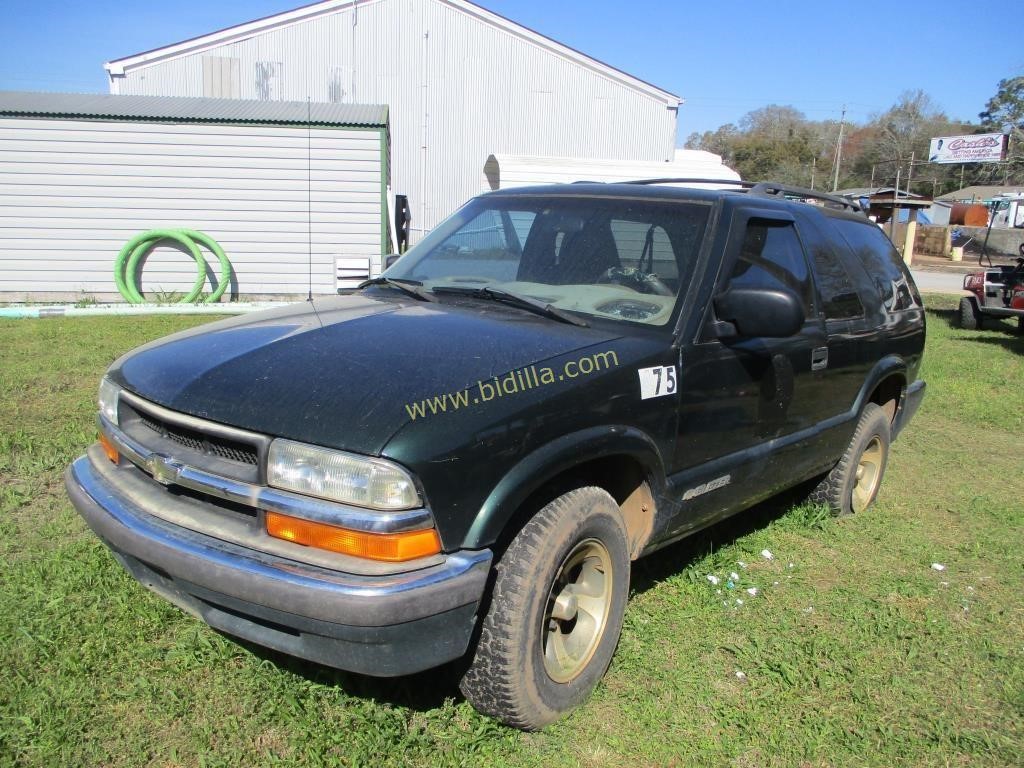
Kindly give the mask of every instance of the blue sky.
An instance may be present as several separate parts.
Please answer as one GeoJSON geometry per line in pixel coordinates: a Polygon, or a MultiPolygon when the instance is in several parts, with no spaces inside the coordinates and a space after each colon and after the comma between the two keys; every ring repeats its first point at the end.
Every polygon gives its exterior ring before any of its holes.
{"type": "MultiPolygon", "coordinates": [[[[612,2],[604,0],[480,0],[485,7],[685,98],[679,118],[679,144],[693,131],[711,130],[767,103],[792,105],[813,119],[838,118],[844,103],[851,119],[861,122],[891,106],[902,91],[923,88],[950,117],[975,120],[1000,79],[1024,73],[1024,42],[1021,18],[1010,3],[982,4],[951,0],[841,3],[828,0],[722,1],[693,0],[612,2]]],[[[0,89],[99,92],[107,91],[103,62],[302,5],[302,0],[177,0],[173,2],[2,0],[2,33],[0,49],[0,89]]]]}

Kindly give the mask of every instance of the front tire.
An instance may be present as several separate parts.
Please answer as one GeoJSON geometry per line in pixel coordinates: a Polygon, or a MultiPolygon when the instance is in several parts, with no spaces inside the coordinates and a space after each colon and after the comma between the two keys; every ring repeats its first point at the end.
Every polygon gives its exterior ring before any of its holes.
{"type": "Polygon", "coordinates": [[[979,330],[982,325],[982,321],[981,314],[973,299],[966,297],[960,299],[959,310],[959,323],[961,328],[968,330],[979,330]]]}
{"type": "Polygon", "coordinates": [[[499,563],[491,601],[469,669],[459,688],[476,710],[522,730],[537,730],[585,702],[605,673],[618,642],[628,593],[630,563],[626,532],[617,503],[605,490],[586,486],[561,495],[541,509],[516,536],[499,563]]]}
{"type": "Polygon", "coordinates": [[[864,409],[849,445],[840,461],[822,480],[810,495],[810,501],[828,506],[836,516],[843,516],[861,512],[873,503],[879,490],[887,463],[891,438],[890,422],[886,413],[876,403],[869,403],[864,409]]]}

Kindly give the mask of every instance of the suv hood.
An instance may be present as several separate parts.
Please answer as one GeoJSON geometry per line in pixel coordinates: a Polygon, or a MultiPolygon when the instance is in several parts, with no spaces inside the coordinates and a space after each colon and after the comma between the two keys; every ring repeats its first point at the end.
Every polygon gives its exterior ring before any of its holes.
{"type": "Polygon", "coordinates": [[[324,299],[221,321],[158,340],[124,356],[109,370],[110,379],[143,398],[180,412],[248,430],[378,456],[390,437],[408,421],[403,404],[468,386],[547,359],[621,336],[605,329],[574,327],[501,305],[470,301],[428,303],[362,294],[324,299]]]}

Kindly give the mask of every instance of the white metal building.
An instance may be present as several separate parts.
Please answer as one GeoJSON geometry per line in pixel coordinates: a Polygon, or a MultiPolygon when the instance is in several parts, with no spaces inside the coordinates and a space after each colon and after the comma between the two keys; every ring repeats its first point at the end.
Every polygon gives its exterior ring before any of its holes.
{"type": "MultiPolygon", "coordinates": [[[[237,292],[248,298],[335,292],[337,260],[356,257],[377,261],[388,248],[387,210],[388,144],[386,107],[209,99],[0,92],[0,301],[118,298],[113,277],[114,259],[121,247],[139,231],[161,228],[188,228],[206,232],[223,246],[233,266],[237,292]]],[[[196,276],[196,266],[189,255],[161,246],[144,265],[143,290],[187,293],[196,276]]],[[[215,258],[209,271],[218,272],[215,258]]]]}
{"type": "Polygon", "coordinates": [[[480,189],[480,175],[488,157],[515,155],[657,161],[674,159],[678,97],[465,0],[328,0],[108,63],[111,93],[126,94],[381,104],[389,105],[393,192],[409,196],[415,231],[430,228],[480,189]]]}

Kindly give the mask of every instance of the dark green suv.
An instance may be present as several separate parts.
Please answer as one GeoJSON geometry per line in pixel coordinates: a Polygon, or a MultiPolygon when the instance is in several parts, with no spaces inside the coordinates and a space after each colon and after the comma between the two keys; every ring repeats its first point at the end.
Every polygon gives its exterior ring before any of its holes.
{"type": "Polygon", "coordinates": [[[842,515],[862,510],[876,498],[892,440],[910,419],[925,393],[918,374],[925,334],[922,302],[901,259],[879,228],[844,200],[768,184],[684,186],[638,183],[564,185],[497,192],[473,199],[380,276],[356,292],[207,325],[142,347],[114,363],[99,386],[101,440],[67,470],[67,488],[78,510],[136,579],[221,631],[321,663],[370,675],[403,675],[465,657],[461,690],[477,708],[519,728],[539,728],[584,701],[606,670],[620,634],[630,581],[630,561],[781,491],[807,482],[812,497],[842,515]]]}

